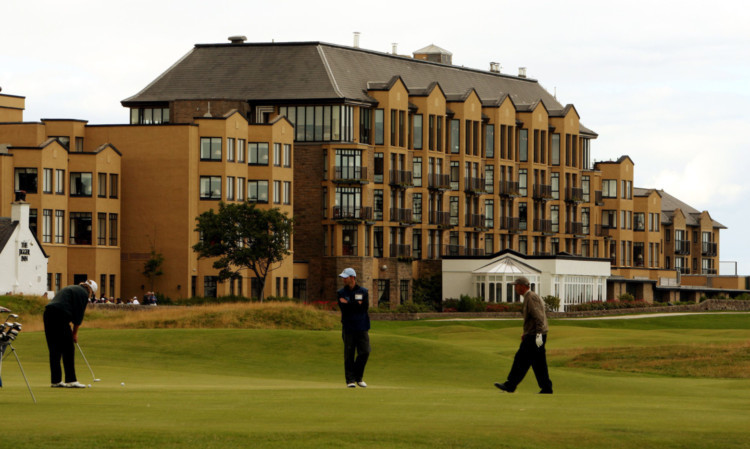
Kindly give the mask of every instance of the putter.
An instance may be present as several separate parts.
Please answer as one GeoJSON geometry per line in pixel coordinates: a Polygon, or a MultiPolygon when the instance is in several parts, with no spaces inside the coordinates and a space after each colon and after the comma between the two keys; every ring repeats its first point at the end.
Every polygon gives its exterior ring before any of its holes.
{"type": "Polygon", "coordinates": [[[91,373],[94,382],[98,382],[102,379],[96,378],[92,369],[83,352],[79,344],[76,341],[76,346],[77,346],[81,355],[88,367],[91,373]]]}

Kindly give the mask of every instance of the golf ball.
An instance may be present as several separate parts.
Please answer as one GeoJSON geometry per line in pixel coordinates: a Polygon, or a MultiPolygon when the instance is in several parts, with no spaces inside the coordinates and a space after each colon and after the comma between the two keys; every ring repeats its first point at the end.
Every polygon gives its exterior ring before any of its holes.
{"type": "Polygon", "coordinates": [[[121,382],[121,386],[125,386],[125,383],[123,382],[121,382]]]}
{"type": "Polygon", "coordinates": [[[87,387],[90,388],[91,388],[91,384],[88,384],[87,387]]]}

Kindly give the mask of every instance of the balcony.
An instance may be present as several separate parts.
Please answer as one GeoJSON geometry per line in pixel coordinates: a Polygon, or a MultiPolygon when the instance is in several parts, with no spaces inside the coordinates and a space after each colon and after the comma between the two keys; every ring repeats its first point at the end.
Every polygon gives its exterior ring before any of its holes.
{"type": "Polygon", "coordinates": [[[468,248],[466,249],[465,250],[466,256],[484,256],[485,254],[485,250],[480,248],[468,248]]]}
{"type": "Polygon", "coordinates": [[[445,251],[444,255],[447,256],[462,256],[466,255],[465,252],[465,248],[464,246],[456,245],[452,245],[448,244],[450,245],[445,245],[445,251]]]}
{"type": "Polygon", "coordinates": [[[369,220],[372,220],[372,207],[341,206],[333,206],[333,219],[343,221],[353,221],[357,222],[369,220]]]}
{"type": "Polygon", "coordinates": [[[583,223],[581,222],[566,222],[565,225],[565,233],[568,234],[580,235],[584,235],[583,228],[583,223]]]}
{"type": "Polygon", "coordinates": [[[501,217],[499,220],[500,229],[506,230],[510,233],[518,233],[520,230],[520,219],[517,217],[501,217]]]}
{"type": "Polygon", "coordinates": [[[394,222],[405,223],[411,224],[413,220],[412,219],[413,210],[411,209],[390,208],[390,221],[394,222]]]}
{"type": "Polygon", "coordinates": [[[413,186],[412,171],[394,170],[389,170],[389,185],[397,187],[409,187],[413,186]]]}
{"type": "Polygon", "coordinates": [[[485,215],[481,214],[467,214],[465,218],[465,227],[481,228],[485,228],[485,215]]]}
{"type": "Polygon", "coordinates": [[[690,253],[690,241],[688,240],[675,240],[674,243],[674,253],[677,255],[689,255],[690,253]]]}
{"type": "Polygon", "coordinates": [[[393,257],[403,259],[407,259],[411,258],[411,246],[402,244],[389,244],[390,253],[390,257],[393,257]]]}
{"type": "Polygon", "coordinates": [[[538,232],[546,233],[548,234],[552,234],[552,221],[544,219],[534,219],[533,224],[533,231],[538,232]]]}
{"type": "Polygon", "coordinates": [[[537,200],[541,200],[545,201],[553,198],[552,193],[552,186],[543,184],[534,184],[532,194],[533,199],[537,200]]]}
{"type": "Polygon", "coordinates": [[[701,274],[706,275],[715,275],[717,274],[717,270],[716,269],[708,268],[703,268],[701,274]]]}
{"type": "Polygon", "coordinates": [[[595,226],[595,236],[599,237],[610,238],[612,237],[612,230],[616,228],[613,228],[609,227],[598,224],[596,225],[595,226]]]}
{"type": "Polygon", "coordinates": [[[713,242],[702,242],[702,249],[701,254],[702,256],[713,257],[717,255],[717,243],[713,242]]]}
{"type": "Polygon", "coordinates": [[[367,184],[367,167],[336,166],[334,169],[332,181],[336,183],[350,183],[367,184]]]}
{"type": "Polygon", "coordinates": [[[450,212],[434,211],[429,212],[429,225],[436,225],[440,227],[451,227],[450,220],[450,212]]]}
{"type": "Polygon", "coordinates": [[[427,176],[428,180],[428,189],[435,190],[449,190],[451,186],[450,183],[450,175],[436,174],[431,174],[427,176]]]}
{"type": "Polygon", "coordinates": [[[464,182],[464,192],[471,194],[480,194],[485,192],[485,182],[484,178],[465,177],[464,182]]]}
{"type": "Polygon", "coordinates": [[[499,181],[498,192],[499,196],[514,197],[519,197],[519,183],[511,181],[499,181]]]}
{"type": "Polygon", "coordinates": [[[675,270],[684,275],[690,274],[690,268],[688,267],[675,267],[675,270]]]}
{"type": "Polygon", "coordinates": [[[565,201],[568,202],[579,203],[583,202],[583,188],[569,188],[571,187],[565,189],[565,201]]]}
{"type": "Polygon", "coordinates": [[[599,190],[595,191],[595,205],[601,206],[604,204],[603,201],[603,191],[599,190]]]}

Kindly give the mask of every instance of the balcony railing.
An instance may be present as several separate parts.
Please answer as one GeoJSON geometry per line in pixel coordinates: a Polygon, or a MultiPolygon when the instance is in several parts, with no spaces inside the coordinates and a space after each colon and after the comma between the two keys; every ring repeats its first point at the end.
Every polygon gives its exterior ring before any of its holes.
{"type": "Polygon", "coordinates": [[[583,235],[583,223],[581,222],[566,222],[565,226],[565,230],[566,234],[583,235]]]}
{"type": "Polygon", "coordinates": [[[341,182],[354,181],[361,182],[367,180],[367,167],[336,166],[334,169],[334,173],[333,182],[341,182]]]}
{"type": "Polygon", "coordinates": [[[468,248],[466,249],[465,250],[466,256],[481,256],[485,255],[485,250],[480,248],[468,248]]]}
{"type": "Polygon", "coordinates": [[[445,251],[444,255],[449,256],[462,256],[466,255],[465,252],[465,248],[464,246],[456,245],[444,245],[445,251]]]}
{"type": "Polygon", "coordinates": [[[338,220],[372,220],[372,207],[339,206],[333,206],[333,219],[338,220]]]}
{"type": "Polygon", "coordinates": [[[412,223],[412,218],[413,210],[409,209],[391,208],[390,211],[390,221],[394,222],[407,223],[412,223]]]}
{"type": "Polygon", "coordinates": [[[389,170],[389,180],[390,185],[395,186],[400,186],[404,187],[413,186],[412,171],[394,170],[389,170]]]}
{"type": "Polygon", "coordinates": [[[679,272],[681,274],[690,274],[690,268],[688,267],[675,267],[675,270],[679,272]]]}
{"type": "Polygon", "coordinates": [[[675,240],[674,243],[674,253],[680,255],[689,255],[690,253],[690,241],[688,240],[675,240]]]}
{"type": "Polygon", "coordinates": [[[499,220],[500,229],[508,230],[511,233],[515,233],[519,232],[520,228],[520,219],[517,217],[501,217],[499,220]]]}
{"type": "Polygon", "coordinates": [[[499,183],[498,194],[502,196],[516,197],[519,196],[519,183],[512,181],[500,181],[499,183]]]}
{"type": "Polygon", "coordinates": [[[595,194],[595,204],[600,206],[604,204],[603,201],[603,192],[600,190],[598,190],[594,192],[595,194]]]}
{"type": "Polygon", "coordinates": [[[485,190],[485,182],[484,178],[466,177],[464,180],[464,191],[468,193],[483,193],[485,190]]]}
{"type": "Polygon", "coordinates": [[[433,211],[429,213],[429,224],[434,225],[443,226],[447,227],[450,226],[450,213],[448,212],[437,211],[433,211]]]}
{"type": "Polygon", "coordinates": [[[405,258],[411,258],[411,246],[402,244],[390,244],[390,257],[405,258]]]}
{"type": "Polygon", "coordinates": [[[583,188],[574,188],[568,187],[570,188],[566,188],[565,195],[565,201],[579,203],[583,201],[583,188]]]}
{"type": "Polygon", "coordinates": [[[532,194],[534,199],[543,200],[547,200],[552,199],[552,186],[543,184],[533,184],[533,192],[532,194]]]}
{"type": "Polygon", "coordinates": [[[485,226],[485,215],[475,214],[466,214],[465,227],[484,228],[485,226]]]}
{"type": "Polygon", "coordinates": [[[552,233],[552,221],[544,219],[534,219],[533,224],[533,231],[537,232],[548,233],[552,233]]]}
{"type": "Polygon", "coordinates": [[[717,254],[717,243],[713,242],[702,242],[702,253],[701,251],[702,256],[716,256],[717,254]]]}
{"type": "Polygon", "coordinates": [[[702,274],[707,275],[715,275],[717,274],[717,270],[715,269],[706,268],[702,269],[702,274]]]}
{"type": "Polygon", "coordinates": [[[428,177],[428,188],[436,190],[449,190],[451,186],[450,185],[450,175],[436,174],[429,174],[428,177]]]}

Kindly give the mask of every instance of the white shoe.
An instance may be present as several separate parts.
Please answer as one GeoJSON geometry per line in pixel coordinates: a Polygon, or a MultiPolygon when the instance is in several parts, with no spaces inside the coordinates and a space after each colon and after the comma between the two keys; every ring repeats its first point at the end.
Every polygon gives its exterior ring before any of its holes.
{"type": "Polygon", "coordinates": [[[367,384],[363,381],[359,381],[358,380],[357,385],[362,388],[367,388],[367,384]]]}
{"type": "Polygon", "coordinates": [[[59,383],[55,383],[51,384],[51,387],[54,388],[61,388],[66,387],[66,384],[62,382],[57,382],[59,383]]]}
{"type": "Polygon", "coordinates": [[[356,384],[352,382],[347,384],[347,388],[355,388],[356,386],[356,384]]]}
{"type": "Polygon", "coordinates": [[[65,384],[65,387],[70,388],[86,388],[86,385],[80,383],[76,381],[72,382],[70,382],[65,384]]]}

